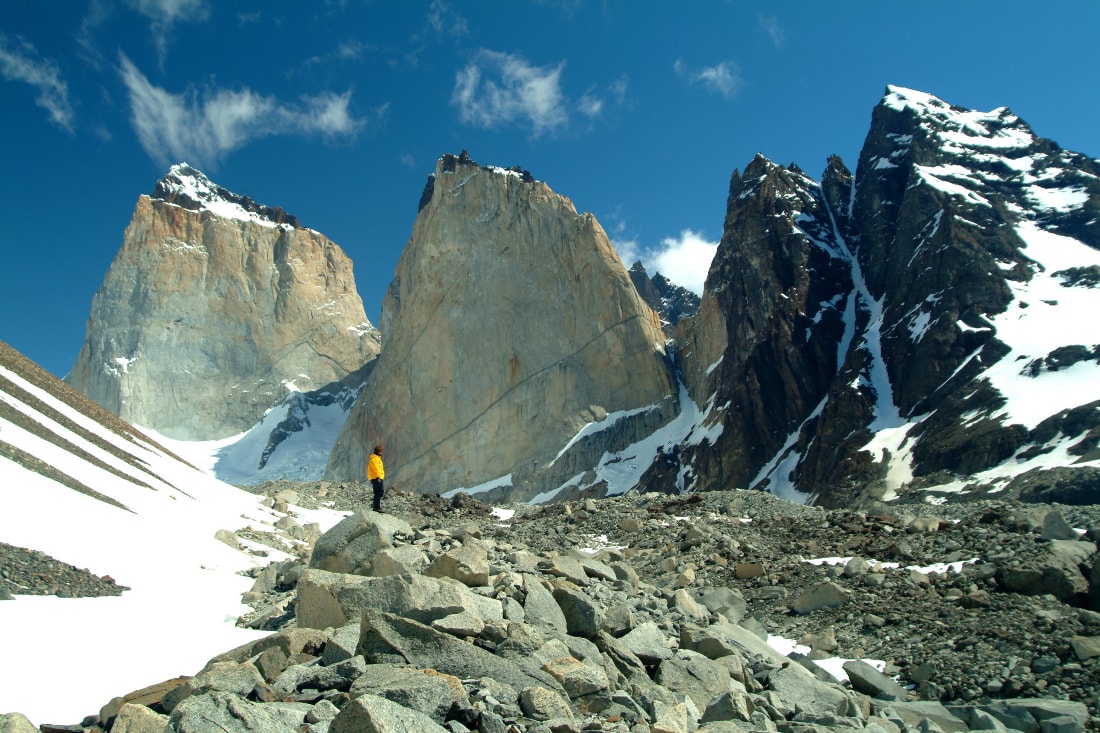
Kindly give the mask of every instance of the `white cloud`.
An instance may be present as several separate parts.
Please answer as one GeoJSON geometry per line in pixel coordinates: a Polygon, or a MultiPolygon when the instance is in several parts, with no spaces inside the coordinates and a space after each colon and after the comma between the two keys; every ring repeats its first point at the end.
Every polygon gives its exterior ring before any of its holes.
{"type": "Polygon", "coordinates": [[[773,15],[761,13],[757,15],[758,27],[768,34],[776,48],[780,48],[784,45],[785,39],[785,33],[783,29],[779,24],[777,17],[773,15]]]}
{"type": "Polygon", "coordinates": [[[149,19],[154,43],[160,63],[163,67],[167,54],[167,50],[172,28],[177,23],[183,21],[204,21],[210,15],[206,0],[127,0],[130,6],[149,19]]]}
{"type": "Polygon", "coordinates": [[[686,228],[676,237],[665,237],[657,247],[643,247],[635,240],[616,240],[612,243],[627,267],[640,260],[647,271],[651,276],[658,272],[673,282],[701,296],[707,275],[719,243],[708,241],[702,234],[686,228]]]}
{"type": "Polygon", "coordinates": [[[475,55],[474,59],[458,72],[451,102],[458,110],[461,121],[478,127],[493,128],[510,124],[523,123],[530,126],[532,135],[536,137],[564,126],[568,123],[567,103],[561,90],[560,82],[564,61],[554,66],[533,66],[520,56],[483,49],[475,55]]]}
{"type": "Polygon", "coordinates": [[[437,37],[442,37],[446,35],[461,36],[467,34],[469,30],[468,21],[462,16],[452,10],[451,5],[443,0],[432,0],[429,7],[428,24],[437,37]]]}
{"type": "Polygon", "coordinates": [[[20,39],[13,41],[0,33],[0,74],[9,81],[23,82],[35,88],[36,92],[35,103],[47,111],[50,121],[68,132],[73,133],[74,115],[69,99],[67,83],[61,78],[59,67],[51,60],[40,58],[34,46],[20,39]]]}
{"type": "MultiPolygon", "coordinates": [[[[273,135],[298,135],[319,134],[326,137],[353,137],[367,121],[353,116],[349,109],[351,94],[350,90],[342,94],[327,92],[305,98],[297,105],[284,103],[246,88],[239,90],[213,89],[200,96],[194,89],[177,95],[153,85],[125,55],[120,54],[120,73],[128,91],[133,125],[142,146],[153,159],[163,165],[186,160],[200,166],[214,166],[225,155],[255,139],[273,135]]],[[[384,116],[386,109],[384,105],[377,113],[384,116]]]]}
{"type": "Polygon", "coordinates": [[[580,98],[577,104],[578,108],[583,115],[589,118],[596,118],[602,113],[604,105],[604,100],[592,93],[587,93],[580,98]]]}
{"type": "Polygon", "coordinates": [[[682,60],[678,59],[674,64],[674,69],[678,74],[687,78],[690,83],[701,83],[707,88],[731,99],[743,88],[745,83],[738,66],[732,62],[724,61],[714,66],[697,69],[689,69],[682,60]]]}

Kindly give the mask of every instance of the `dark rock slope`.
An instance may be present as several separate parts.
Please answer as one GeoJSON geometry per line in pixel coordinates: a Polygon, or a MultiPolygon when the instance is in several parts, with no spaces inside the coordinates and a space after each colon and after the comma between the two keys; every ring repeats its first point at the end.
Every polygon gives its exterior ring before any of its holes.
{"type": "Polygon", "coordinates": [[[974,487],[1000,488],[1013,473],[1097,459],[1100,390],[1099,332],[1082,315],[1100,305],[1095,275],[1100,262],[1100,163],[1041,138],[1006,108],[983,113],[955,107],[927,94],[891,87],[874,111],[855,177],[834,157],[818,182],[795,167],[781,167],[760,156],[732,177],[724,231],[698,315],[680,325],[678,361],[694,400],[707,409],[707,439],[689,438],[678,448],[693,473],[685,485],[706,489],[758,487],[831,506],[890,496],[914,486],[944,486],[962,478],[974,487]]]}
{"type": "MultiPolygon", "coordinates": [[[[1100,691],[1100,624],[1096,546],[1100,525],[1097,508],[982,500],[939,506],[900,503],[863,512],[805,507],[760,492],[736,491],[671,497],[651,494],[519,508],[505,519],[477,499],[461,494],[452,499],[394,492],[385,499],[385,516],[360,511],[310,544],[312,551],[262,570],[247,598],[257,609],[240,623],[276,633],[216,657],[193,677],[166,681],[115,699],[84,723],[104,727],[141,717],[167,730],[290,731],[408,730],[654,733],[761,731],[1092,730],[1100,691]],[[800,644],[786,655],[764,641],[772,636],[800,644]],[[830,658],[878,660],[876,668],[830,658]]],[[[277,483],[255,490],[303,505],[359,509],[369,489],[355,482],[277,483]]],[[[278,527],[301,539],[292,510],[278,527]]]]}

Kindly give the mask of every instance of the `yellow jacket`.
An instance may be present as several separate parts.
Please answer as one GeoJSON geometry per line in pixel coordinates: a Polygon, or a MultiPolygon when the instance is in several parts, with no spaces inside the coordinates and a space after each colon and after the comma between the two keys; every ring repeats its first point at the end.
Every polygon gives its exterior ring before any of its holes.
{"type": "Polygon", "coordinates": [[[383,462],[381,456],[373,452],[369,457],[367,469],[367,476],[368,480],[380,479],[384,479],[385,475],[383,462]]]}

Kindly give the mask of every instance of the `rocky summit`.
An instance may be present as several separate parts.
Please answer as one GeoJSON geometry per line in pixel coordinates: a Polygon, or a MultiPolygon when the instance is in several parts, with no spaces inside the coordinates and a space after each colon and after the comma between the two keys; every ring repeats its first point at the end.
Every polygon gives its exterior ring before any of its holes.
{"type": "Polygon", "coordinates": [[[465,155],[441,157],[424,193],[416,221],[381,309],[382,353],[334,448],[325,474],[328,479],[362,479],[372,445],[383,444],[387,453],[387,481],[426,494],[479,485],[521,500],[567,485],[588,485],[584,475],[607,453],[622,449],[662,426],[678,413],[673,377],[659,318],[640,296],[600,225],[591,214],[578,214],[571,202],[525,171],[479,166],[465,155]]]}
{"type": "Polygon", "coordinates": [[[151,196],[140,196],[120,249],[93,300],[86,339],[68,380],[73,386],[125,420],[182,440],[210,440],[245,432],[291,391],[309,391],[340,380],[375,358],[379,348],[378,332],[368,321],[354,283],[351,263],[340,247],[316,231],[304,227],[282,209],[265,207],[214,184],[202,173],[184,164],[173,167],[151,196]]]}
{"type": "MultiPolygon", "coordinates": [[[[287,515],[276,524],[284,536],[248,535],[277,547],[298,546],[298,557],[259,569],[245,600],[256,608],[239,623],[273,633],[213,658],[199,671],[117,696],[76,726],[45,726],[41,730],[180,731],[425,731],[525,733],[700,733],[850,731],[1094,731],[1100,680],[1100,614],[1095,612],[1100,521],[1096,508],[985,500],[957,505],[900,504],[867,512],[811,508],[749,490],[670,497],[653,494],[495,509],[461,493],[450,500],[396,491],[386,496],[383,515],[360,508],[370,488],[354,482],[273,482],[254,489],[287,515]],[[355,511],[323,536],[296,521],[294,507],[335,506],[355,511]]],[[[29,730],[15,713],[1,719],[5,731],[29,730]]]]}
{"type": "Polygon", "coordinates": [[[998,492],[1014,475],[1076,464],[1085,472],[1095,470],[1100,422],[1100,332],[1079,315],[1100,306],[1095,275],[1100,264],[1100,163],[1041,138],[1005,107],[988,113],[963,109],[921,92],[890,86],[876,107],[854,176],[839,158],[831,158],[819,179],[759,156],[732,176],[722,239],[711,267],[698,315],[680,322],[675,359],[692,398],[705,412],[706,442],[689,435],[675,446],[683,471],[653,470],[644,484],[659,490],[757,488],[831,506],[891,497],[908,490],[998,492]]]}

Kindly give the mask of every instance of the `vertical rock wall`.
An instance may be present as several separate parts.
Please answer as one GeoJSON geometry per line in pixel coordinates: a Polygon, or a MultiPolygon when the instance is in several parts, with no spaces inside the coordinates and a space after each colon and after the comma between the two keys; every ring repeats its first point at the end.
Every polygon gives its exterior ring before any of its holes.
{"type": "Polygon", "coordinates": [[[674,391],[659,321],[632,285],[626,270],[594,216],[577,213],[571,202],[522,172],[476,166],[466,156],[440,159],[382,309],[383,352],[337,443],[327,470],[328,478],[363,478],[367,453],[376,442],[386,446],[388,480],[403,488],[428,493],[473,486],[511,475],[511,496],[519,498],[557,487],[570,476],[594,465],[608,446],[622,445],[662,424],[675,414],[674,391]],[[649,406],[655,409],[620,423],[601,438],[579,442],[564,457],[558,455],[586,424],[603,420],[608,414],[649,406]]]}

